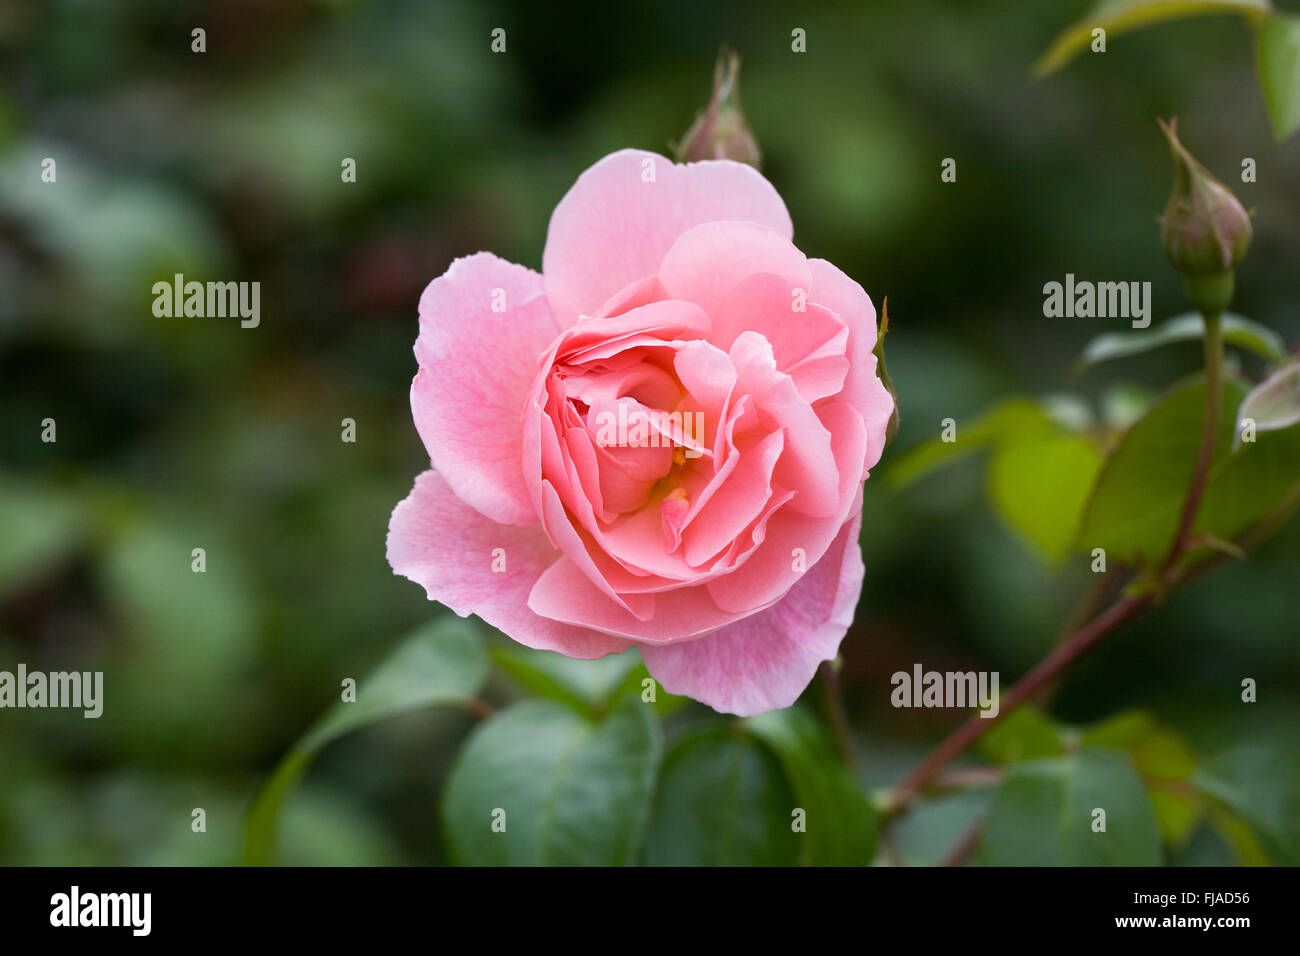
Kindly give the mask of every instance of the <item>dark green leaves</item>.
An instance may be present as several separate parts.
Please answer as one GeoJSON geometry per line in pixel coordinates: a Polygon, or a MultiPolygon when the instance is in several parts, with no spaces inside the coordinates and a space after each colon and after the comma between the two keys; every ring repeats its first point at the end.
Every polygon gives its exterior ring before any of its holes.
{"type": "Polygon", "coordinates": [[[660,731],[651,706],[629,697],[605,720],[595,723],[556,701],[536,700],[521,702],[498,714],[474,732],[455,761],[443,800],[442,825],[452,862],[471,865],[624,865],[635,862],[649,808],[661,747],[660,731]]]}
{"type": "Polygon", "coordinates": [[[798,859],[802,836],[792,829],[798,804],[776,758],[753,737],[720,727],[713,727],[683,735],[667,752],[654,801],[654,810],[647,836],[645,859],[649,865],[793,865],[798,859]]]}
{"type": "Polygon", "coordinates": [[[431,706],[463,703],[476,694],[486,679],[488,666],[481,639],[470,623],[455,619],[447,619],[426,626],[400,644],[381,665],[358,685],[355,702],[335,704],[303,738],[297,749],[317,750],[343,734],[372,723],[431,706]]]}
{"type": "MultiPolygon", "coordinates": [[[[1198,313],[1187,313],[1167,320],[1154,328],[1102,334],[1093,339],[1085,348],[1075,366],[1076,373],[1105,362],[1141,354],[1166,345],[1183,342],[1199,342],[1204,336],[1204,318],[1198,313]]],[[[1226,313],[1221,318],[1223,335],[1225,343],[1259,354],[1271,362],[1280,362],[1286,359],[1285,344],[1280,336],[1271,329],[1236,314],[1226,313]]]]}
{"type": "MultiPolygon", "coordinates": [[[[801,709],[773,712],[740,723],[712,721],[679,737],[664,760],[659,707],[642,699],[644,667],[635,653],[590,662],[504,646],[492,654],[517,683],[543,697],[520,701],[492,715],[466,738],[450,770],[438,811],[449,862],[465,865],[626,865],[642,861],[661,864],[793,864],[868,865],[874,856],[877,814],[841,763],[817,722],[801,709]]],[[[277,817],[287,795],[320,748],[351,729],[421,707],[468,701],[486,681],[489,658],[469,625],[450,619],[413,636],[357,689],[357,703],[338,703],[293,749],[256,797],[247,819],[245,855],[250,863],[272,862],[277,817]]]]}
{"type": "MultiPolygon", "coordinates": [[[[1146,570],[1158,564],[1169,551],[1199,451],[1205,400],[1204,382],[1198,377],[1174,388],[1142,413],[1128,400],[1103,402],[1103,425],[1098,425],[1086,406],[1012,399],[969,423],[946,421],[947,432],[910,450],[887,472],[893,485],[906,485],[965,454],[990,449],[987,486],[990,503],[1010,531],[1048,564],[1060,563],[1070,552],[1105,550],[1107,559],[1146,570]]],[[[1193,552],[1209,546],[1238,554],[1234,541],[1281,507],[1300,481],[1300,402],[1300,363],[1290,362],[1247,395],[1247,385],[1233,378],[1224,384],[1216,451],[1190,540],[1193,552]]],[[[1197,316],[1176,318],[1151,335],[1102,337],[1085,354],[1086,361],[1101,361],[1202,334],[1203,322],[1197,316]]],[[[1238,317],[1227,322],[1237,343],[1275,360],[1282,352],[1281,340],[1270,331],[1238,317]]]]}
{"type": "Polygon", "coordinates": [[[1204,809],[1202,798],[1191,784],[1197,765],[1196,757],[1180,737],[1159,726],[1149,715],[1139,711],[1128,711],[1085,730],[1080,741],[1082,746],[1111,748],[1127,753],[1147,789],[1162,837],[1169,844],[1183,843],[1200,820],[1204,809]]]}
{"type": "Polygon", "coordinates": [[[1081,436],[1059,431],[1052,434],[1006,445],[997,449],[991,462],[989,474],[989,494],[996,511],[1014,532],[1050,563],[1061,562],[1075,541],[1081,514],[1102,464],[1101,454],[1094,443],[1081,436]]]}
{"type": "Polygon", "coordinates": [[[1228,752],[1209,762],[1197,778],[1200,788],[1250,829],[1270,861],[1277,865],[1300,866],[1300,759],[1292,748],[1287,750],[1248,746],[1228,752]]]}
{"type": "Polygon", "coordinates": [[[427,707],[464,703],[478,692],[487,677],[488,660],[480,638],[469,623],[453,619],[430,624],[407,639],[368,677],[358,683],[355,702],[338,701],[293,748],[255,798],[246,820],[245,855],[249,863],[267,864],[273,861],[276,819],[284,799],[320,749],[343,734],[378,721],[427,707]]]}
{"type": "Polygon", "coordinates": [[[592,717],[605,713],[616,703],[628,696],[644,700],[653,689],[652,703],[661,716],[670,713],[684,704],[687,699],[666,693],[657,683],[652,684],[638,651],[631,650],[594,660],[575,660],[553,652],[529,649],[512,642],[508,645],[494,648],[491,653],[493,660],[519,685],[537,695],[563,702],[585,716],[592,717]]]}
{"type": "Polygon", "coordinates": [[[654,707],[629,694],[602,720],[555,701],[527,701],[502,712],[471,736],[453,770],[443,802],[443,829],[453,861],[464,864],[577,864],[622,865],[642,858],[651,865],[789,865],[801,860],[814,865],[868,865],[875,853],[876,813],[837,758],[817,723],[801,709],[772,712],[731,727],[716,723],[686,733],[671,745],[660,769],[660,734],[654,707]]]}
{"type": "MultiPolygon", "coordinates": [[[[1105,548],[1110,557],[1143,567],[1158,562],[1169,547],[1196,458],[1204,409],[1205,384],[1196,381],[1174,389],[1125,435],[1104,466],[1085,513],[1078,543],[1084,549],[1105,548]]],[[[1275,508],[1297,481],[1296,461],[1300,459],[1300,428],[1263,434],[1233,451],[1233,422],[1246,390],[1239,381],[1225,383],[1221,425],[1209,482],[1193,530],[1193,536],[1208,534],[1223,540],[1230,540],[1275,508]]]]}
{"type": "Polygon", "coordinates": [[[1033,707],[1022,705],[1003,717],[979,742],[978,747],[982,755],[994,763],[1004,765],[1021,761],[1060,756],[1065,752],[1063,740],[1065,729],[1033,707]]]}
{"type": "Polygon", "coordinates": [[[1101,453],[1091,440],[1064,427],[1047,406],[1030,400],[1009,400],[971,423],[955,422],[955,441],[944,441],[942,435],[911,450],[890,469],[889,478],[896,485],[906,485],[960,456],[986,448],[992,451],[988,474],[988,493],[996,511],[1013,533],[1048,563],[1060,562],[1074,541],[1080,515],[1101,464],[1101,453]]]}
{"type": "Polygon", "coordinates": [[[1126,759],[1110,750],[1086,749],[1070,756],[1029,761],[1014,765],[1000,785],[986,819],[979,858],[988,865],[1045,866],[1078,865],[1108,865],[1153,866],[1161,863],[1160,835],[1154,813],[1136,771],[1126,759]],[[1100,830],[1102,818],[1098,811],[1104,811],[1104,831],[1100,830]]]}
{"type": "Polygon", "coordinates": [[[1294,753],[1261,746],[1241,747],[1203,764],[1185,741],[1142,711],[1127,711],[1086,728],[1067,727],[1024,705],[1008,715],[980,742],[981,753],[995,763],[1011,764],[990,809],[981,853],[985,863],[1015,865],[1080,864],[1150,865],[1159,861],[1158,845],[1183,846],[1207,819],[1245,865],[1300,863],[1300,761],[1294,753]],[[1107,834],[1093,832],[1090,813],[1097,808],[1106,810],[1107,834]],[[1082,811],[1090,815],[1081,830],[1078,820],[1082,811]]]}
{"type": "Polygon", "coordinates": [[[955,440],[949,442],[936,438],[916,446],[894,461],[888,471],[889,482],[897,487],[905,487],[958,457],[989,447],[1008,443],[1023,435],[1037,435],[1050,433],[1052,427],[1050,419],[1038,403],[1025,399],[1016,399],[1002,403],[974,421],[956,423],[955,440]]]}
{"type": "Polygon", "coordinates": [[[746,721],[747,727],[776,753],[794,790],[798,807],[804,810],[805,829],[800,836],[803,860],[811,865],[868,866],[874,854],[877,831],[876,812],[842,764],[821,729],[809,714],[797,707],[756,716],[746,721]]]}
{"type": "Polygon", "coordinates": [[[589,718],[608,707],[616,694],[641,665],[640,655],[634,649],[595,660],[575,660],[553,652],[530,649],[513,643],[507,646],[493,648],[491,655],[494,662],[523,687],[538,695],[563,702],[589,718]]]}
{"type": "Polygon", "coordinates": [[[1167,843],[1183,843],[1203,815],[1203,801],[1191,782],[1197,766],[1196,758],[1188,746],[1177,736],[1160,726],[1147,714],[1139,711],[1128,711],[1095,725],[1083,729],[1064,726],[1026,704],[1009,714],[979,742],[981,754],[994,763],[1005,764],[1062,756],[1069,752],[1099,748],[1119,751],[1131,762],[1147,792],[1162,836],[1167,843]]]}
{"type": "Polygon", "coordinates": [[[1279,15],[1270,18],[1261,25],[1257,35],[1256,59],[1260,83],[1276,140],[1280,142],[1300,129],[1300,17],[1279,15]]]}

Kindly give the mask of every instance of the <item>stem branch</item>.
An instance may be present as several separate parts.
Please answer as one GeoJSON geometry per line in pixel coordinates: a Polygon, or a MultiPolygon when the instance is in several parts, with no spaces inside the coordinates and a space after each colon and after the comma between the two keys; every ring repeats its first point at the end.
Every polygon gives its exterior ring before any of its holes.
{"type": "Polygon", "coordinates": [[[1122,625],[1140,614],[1154,602],[1154,595],[1147,593],[1122,599],[1086,625],[1075,632],[1033,668],[1000,699],[996,717],[987,718],[976,715],[970,718],[947,738],[894,789],[889,810],[894,813],[907,806],[939,770],[993,727],[997,721],[1062,672],[1122,625]]]}
{"type": "MultiPolygon", "coordinates": [[[[1222,563],[1228,556],[1220,551],[1188,567],[1178,568],[1177,563],[1187,553],[1199,507],[1208,484],[1221,425],[1223,386],[1223,343],[1221,313],[1205,313],[1206,404],[1198,453],[1174,536],[1160,572],[1166,587],[1158,594],[1149,590],[1124,597],[1075,631],[1000,697],[998,713],[993,717],[972,716],[945,739],[891,791],[884,813],[891,818],[906,810],[919,794],[933,786],[942,769],[1010,712],[1057,677],[1116,630],[1148,609],[1169,591],[1196,578],[1222,563]]],[[[1252,527],[1235,542],[1244,552],[1253,549],[1300,509],[1300,483],[1296,484],[1274,511],[1252,527]]],[[[977,825],[956,846],[946,861],[959,864],[969,857],[980,836],[977,825]]],[[[1104,598],[1106,589],[1098,586],[1089,602],[1104,598]]]]}
{"type": "Polygon", "coordinates": [[[1167,555],[1161,567],[1162,573],[1167,573],[1184,553],[1207,485],[1217,443],[1222,409],[1223,381],[1222,371],[1224,350],[1220,312],[1207,312],[1204,316],[1205,328],[1204,343],[1206,390],[1205,410],[1198,454],[1183,505],[1177,529],[1167,555]]]}

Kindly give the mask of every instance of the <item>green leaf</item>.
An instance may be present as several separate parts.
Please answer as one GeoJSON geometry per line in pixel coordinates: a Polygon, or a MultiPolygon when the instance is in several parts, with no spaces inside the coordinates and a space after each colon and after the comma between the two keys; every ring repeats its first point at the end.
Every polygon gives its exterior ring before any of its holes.
{"type": "Polygon", "coordinates": [[[921,443],[893,462],[888,473],[888,480],[894,487],[901,488],[962,456],[977,450],[1026,436],[1050,434],[1055,427],[1050,417],[1039,403],[1026,399],[1014,399],[1000,404],[970,424],[956,423],[955,441],[946,442],[940,437],[921,443]]]}
{"type": "Polygon", "coordinates": [[[1161,863],[1160,836],[1155,815],[1138,776],[1127,760],[1112,751],[1085,749],[1071,756],[1017,763],[1007,773],[992,802],[986,819],[980,850],[981,861],[987,865],[1032,866],[1155,866],[1161,863]],[[1093,832],[1095,809],[1105,809],[1106,832],[1093,832]]]}
{"type": "Polygon", "coordinates": [[[594,660],[576,660],[551,651],[535,650],[513,645],[492,648],[491,658],[523,687],[538,695],[563,702],[585,716],[592,717],[607,710],[610,704],[629,676],[641,666],[639,652],[631,650],[594,660]]]}
{"type": "Polygon", "coordinates": [[[1269,431],[1287,428],[1300,422],[1300,361],[1296,361],[1278,370],[1253,389],[1242,402],[1236,417],[1237,426],[1236,435],[1241,436],[1241,424],[1246,418],[1254,419],[1256,431],[1269,431]]]}
{"type": "Polygon", "coordinates": [[[943,442],[943,435],[915,447],[892,465],[887,478],[896,487],[903,487],[966,454],[989,447],[994,451],[988,475],[988,491],[993,507],[1011,530],[1049,564],[1061,561],[1074,541],[1082,512],[1101,462],[1101,454],[1090,440],[1076,433],[1093,425],[1090,407],[1074,396],[1058,395],[1037,400],[1015,399],[1000,404],[970,424],[956,423],[952,441],[943,442]]]}
{"type": "Polygon", "coordinates": [[[662,718],[678,710],[690,702],[690,698],[668,693],[651,676],[643,663],[638,662],[638,666],[627,673],[622,682],[612,693],[610,699],[614,704],[628,697],[634,697],[642,702],[651,704],[662,718]],[[644,695],[653,687],[654,699],[646,702],[644,695]]]}
{"type": "Polygon", "coordinates": [[[1080,746],[1109,748],[1130,751],[1141,741],[1155,729],[1155,722],[1148,713],[1142,711],[1132,710],[1126,711],[1084,729],[1080,738],[1080,746]]]}
{"type": "Polygon", "coordinates": [[[1238,13],[1255,22],[1268,15],[1272,8],[1269,0],[1100,0],[1084,18],[1072,25],[1057,37],[1034,68],[1039,75],[1046,75],[1060,68],[1081,52],[1090,48],[1093,29],[1104,28],[1108,40],[1121,33],[1148,25],[1170,20],[1205,14],[1238,13]]]}
{"type": "Polygon", "coordinates": [[[1197,764],[1196,758],[1188,745],[1179,737],[1166,729],[1154,727],[1150,731],[1130,749],[1136,766],[1142,778],[1152,781],[1171,782],[1190,780],[1195,771],[1197,764]]]}
{"type": "Polygon", "coordinates": [[[1081,516],[1102,464],[1102,452],[1089,440],[1081,436],[1061,432],[1033,437],[999,446],[993,455],[988,478],[990,499],[1001,518],[1048,563],[1058,564],[1069,551],[1078,532],[1081,516]]]}
{"type": "Polygon", "coordinates": [[[1113,748],[1128,753],[1147,789],[1163,837],[1169,844],[1181,844],[1189,837],[1202,818],[1205,809],[1204,802],[1191,782],[1197,767],[1196,757],[1186,743],[1176,735],[1158,726],[1148,714],[1140,711],[1128,711],[1085,730],[1081,738],[1081,746],[1113,748]]]}
{"type": "Polygon", "coordinates": [[[1153,395],[1149,389],[1127,383],[1120,383],[1107,389],[1101,398],[1102,418],[1106,427],[1117,432],[1127,430],[1143,416],[1152,403],[1153,395]]]}
{"type": "Polygon", "coordinates": [[[1258,29],[1256,55],[1259,80],[1276,140],[1281,142],[1300,129],[1300,17],[1279,15],[1267,19],[1258,29]]]}
{"type": "Polygon", "coordinates": [[[1239,817],[1220,805],[1210,804],[1209,817],[1215,830],[1235,854],[1240,865],[1245,866],[1269,866],[1270,861],[1259,841],[1248,825],[1239,817]]]}
{"type": "Polygon", "coordinates": [[[406,639],[367,677],[358,683],[355,702],[339,701],[298,741],[254,798],[247,815],[245,834],[245,858],[251,864],[267,864],[274,860],[276,822],[284,800],[322,747],[344,734],[375,722],[437,705],[463,704],[478,692],[488,677],[488,659],[480,637],[471,624],[453,618],[429,624],[406,639]]]}
{"type": "Polygon", "coordinates": [[[683,736],[671,746],[665,758],[646,841],[646,862],[651,865],[687,866],[692,865],[752,866],[757,865],[794,865],[800,850],[799,835],[792,830],[793,812],[798,805],[775,756],[751,736],[714,725],[683,736]]]}
{"type": "Polygon", "coordinates": [[[978,750],[989,761],[1002,766],[1022,761],[1061,756],[1065,753],[1063,738],[1065,729],[1032,706],[1022,705],[1007,715],[978,741],[978,750]]]}
{"type": "Polygon", "coordinates": [[[662,746],[658,721],[650,706],[629,698],[602,721],[592,722],[557,701],[531,700],[515,704],[478,728],[453,764],[442,805],[442,825],[452,862],[463,865],[627,865],[634,862],[643,837],[662,746]]]}
{"type": "MultiPolygon", "coordinates": [[[[1200,313],[1187,313],[1167,320],[1154,328],[1103,334],[1090,341],[1074,366],[1076,374],[1098,364],[1139,354],[1173,343],[1200,341],[1204,336],[1204,320],[1200,313]]],[[[1270,328],[1233,313],[1226,313],[1221,317],[1225,343],[1256,353],[1274,363],[1284,361],[1287,355],[1284,340],[1270,328]]]]}
{"type": "MultiPolygon", "coordinates": [[[[1198,787],[1248,826],[1273,864],[1291,866],[1300,865],[1300,757],[1294,750],[1259,746],[1246,746],[1222,754],[1208,763],[1197,777],[1198,787]]],[[[1240,850],[1242,841],[1235,841],[1240,850]]]]}
{"type": "MultiPolygon", "coordinates": [[[[1086,510],[1078,539],[1083,550],[1104,547],[1112,559],[1139,566],[1159,563],[1171,543],[1198,452],[1205,399],[1204,381],[1196,380],[1173,389],[1124,435],[1104,466],[1086,510]]],[[[1297,484],[1295,461],[1300,460],[1300,428],[1267,433],[1233,450],[1235,412],[1247,393],[1244,384],[1232,379],[1225,383],[1220,429],[1209,481],[1192,534],[1208,534],[1228,542],[1271,512],[1297,484]]]]}
{"type": "MultiPolygon", "coordinates": [[[[552,652],[535,650],[512,644],[491,649],[492,659],[521,686],[537,695],[563,702],[585,716],[592,718],[602,715],[626,697],[642,698],[649,674],[638,652],[631,650],[594,660],[576,660],[552,652]]],[[[655,682],[652,705],[662,718],[688,703],[688,698],[667,693],[655,682]]]]}
{"type": "Polygon", "coordinates": [[[775,752],[793,788],[797,805],[805,811],[806,832],[801,834],[804,861],[812,865],[865,866],[870,864],[874,855],[878,824],[877,815],[869,800],[859,789],[813,718],[801,708],[792,707],[784,710],[772,711],[746,720],[748,729],[775,752]]]}

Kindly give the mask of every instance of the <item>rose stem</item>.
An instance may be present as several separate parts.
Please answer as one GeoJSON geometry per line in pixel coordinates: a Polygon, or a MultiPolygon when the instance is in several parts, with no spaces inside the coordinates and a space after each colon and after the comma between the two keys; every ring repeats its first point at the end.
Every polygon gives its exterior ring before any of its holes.
{"type": "Polygon", "coordinates": [[[1200,445],[1194,469],[1183,505],[1177,530],[1161,569],[1162,573],[1168,573],[1184,552],[1207,484],[1217,442],[1222,406],[1223,381],[1222,370],[1224,352],[1221,315],[1218,311],[1204,313],[1205,334],[1204,339],[1206,398],[1200,445]]]}

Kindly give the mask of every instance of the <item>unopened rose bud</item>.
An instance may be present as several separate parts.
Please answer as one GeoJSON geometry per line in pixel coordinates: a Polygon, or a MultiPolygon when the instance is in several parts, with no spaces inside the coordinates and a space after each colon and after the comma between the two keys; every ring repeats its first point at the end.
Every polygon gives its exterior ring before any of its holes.
{"type": "Polygon", "coordinates": [[[1160,120],[1160,125],[1169,140],[1175,163],[1174,188],[1161,220],[1162,238],[1167,255],[1186,280],[1189,292],[1200,308],[1219,309],[1225,307],[1232,294],[1232,271],[1244,256],[1251,242],[1252,229],[1249,215],[1234,195],[1188,152],[1178,139],[1175,120],[1169,123],[1160,120]]]}
{"type": "Polygon", "coordinates": [[[722,49],[715,67],[712,96],[706,110],[698,116],[686,133],[677,149],[677,161],[686,162],[714,159],[730,159],[758,167],[762,158],[756,140],[740,107],[738,84],[740,57],[733,51],[722,49]]]}

